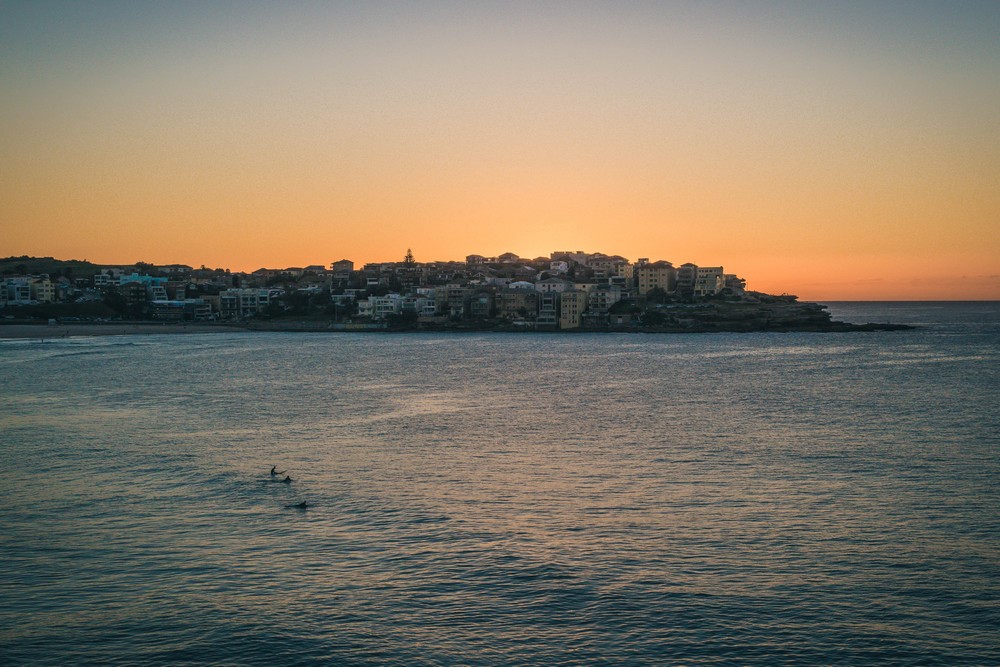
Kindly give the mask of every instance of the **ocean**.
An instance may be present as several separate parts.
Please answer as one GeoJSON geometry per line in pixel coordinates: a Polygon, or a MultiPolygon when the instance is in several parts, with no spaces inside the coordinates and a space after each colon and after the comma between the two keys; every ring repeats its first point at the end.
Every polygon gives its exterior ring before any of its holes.
{"type": "Polygon", "coordinates": [[[836,320],[915,323],[913,331],[844,333],[678,334],[378,334],[246,333],[123,336],[0,341],[0,519],[0,665],[998,665],[1000,649],[1000,303],[829,303],[836,320]],[[268,475],[274,465],[293,480],[286,485],[268,475]]]}

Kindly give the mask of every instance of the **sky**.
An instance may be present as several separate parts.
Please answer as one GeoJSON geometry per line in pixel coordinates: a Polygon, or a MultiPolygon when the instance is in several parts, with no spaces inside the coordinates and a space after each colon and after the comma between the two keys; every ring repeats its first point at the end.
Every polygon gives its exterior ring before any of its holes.
{"type": "Polygon", "coordinates": [[[409,247],[418,261],[462,259],[469,254],[539,256],[572,249],[718,267],[746,278],[750,289],[814,299],[1000,299],[1000,1],[854,1],[462,2],[194,2],[0,1],[0,255],[34,255],[108,263],[180,263],[245,270],[352,261],[400,261],[409,247]]]}

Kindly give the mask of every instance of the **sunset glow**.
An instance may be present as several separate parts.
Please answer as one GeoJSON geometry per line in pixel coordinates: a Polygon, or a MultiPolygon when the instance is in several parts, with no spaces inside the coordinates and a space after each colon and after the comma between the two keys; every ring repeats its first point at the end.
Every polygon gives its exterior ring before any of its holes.
{"type": "Polygon", "coordinates": [[[1000,4],[991,2],[922,3],[882,2],[545,3],[357,2],[240,3],[48,2],[0,2],[1,255],[47,255],[109,263],[140,261],[228,267],[235,270],[400,259],[409,247],[420,262],[510,251],[529,258],[568,248],[721,266],[746,278],[751,289],[815,299],[1000,299],[1000,4]]]}

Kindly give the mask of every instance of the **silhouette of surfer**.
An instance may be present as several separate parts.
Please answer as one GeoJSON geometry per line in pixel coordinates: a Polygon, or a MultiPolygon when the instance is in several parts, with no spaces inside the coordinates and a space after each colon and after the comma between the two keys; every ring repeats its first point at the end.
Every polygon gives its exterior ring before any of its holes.
{"type": "Polygon", "coordinates": [[[296,504],[291,504],[284,506],[287,508],[300,509],[304,509],[308,508],[307,501],[303,501],[296,504]]]}
{"type": "Polygon", "coordinates": [[[291,476],[286,476],[282,481],[281,479],[281,483],[286,483],[290,484],[293,480],[289,477],[291,476]]]}
{"type": "Polygon", "coordinates": [[[276,466],[272,466],[272,467],[270,471],[270,476],[275,477],[282,474],[285,474],[286,471],[278,471],[276,470],[276,466]]]}

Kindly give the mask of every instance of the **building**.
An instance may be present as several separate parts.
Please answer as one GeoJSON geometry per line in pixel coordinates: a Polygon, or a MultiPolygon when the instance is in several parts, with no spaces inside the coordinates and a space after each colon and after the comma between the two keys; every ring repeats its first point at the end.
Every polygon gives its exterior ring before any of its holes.
{"type": "Polygon", "coordinates": [[[391,293],[384,296],[369,296],[366,300],[358,301],[358,315],[362,317],[369,317],[374,320],[386,320],[390,315],[402,313],[404,301],[403,297],[397,293],[391,293]]]}
{"type": "Polygon", "coordinates": [[[4,281],[5,302],[10,305],[24,305],[32,303],[31,290],[29,279],[22,277],[17,277],[13,278],[9,278],[4,281]]]}
{"type": "Polygon", "coordinates": [[[723,267],[697,267],[694,288],[694,296],[708,296],[717,294],[725,287],[723,267]]]}
{"type": "Polygon", "coordinates": [[[600,253],[596,253],[587,257],[586,265],[593,271],[595,278],[607,278],[611,276],[622,276],[627,278],[631,278],[633,274],[633,267],[627,259],[623,257],[615,255],[611,256],[600,253]]]}
{"type": "Polygon", "coordinates": [[[734,274],[724,274],[724,287],[736,296],[744,296],[746,289],[746,280],[734,274]]]}
{"type": "Polygon", "coordinates": [[[56,299],[56,284],[51,281],[47,275],[40,276],[31,278],[29,282],[30,295],[31,299],[41,303],[53,303],[56,299]]]}
{"type": "Polygon", "coordinates": [[[473,319],[488,319],[492,317],[494,313],[494,298],[492,293],[485,291],[479,291],[470,299],[469,306],[469,316],[473,319]]]}
{"type": "Polygon", "coordinates": [[[438,311],[453,317],[460,317],[464,316],[468,302],[472,294],[472,289],[458,284],[450,284],[444,287],[438,288],[435,292],[435,299],[438,311]]]}
{"type": "Polygon", "coordinates": [[[150,312],[152,319],[170,321],[206,321],[212,319],[212,310],[210,305],[202,299],[184,299],[182,300],[156,300],[151,302],[150,312]]]}
{"type": "Polygon", "coordinates": [[[598,314],[606,314],[610,308],[622,298],[622,291],[619,285],[599,284],[596,288],[589,292],[588,299],[588,309],[591,313],[598,314]]]}
{"type": "Polygon", "coordinates": [[[689,295],[693,294],[694,287],[697,279],[697,265],[690,263],[685,263],[677,269],[675,290],[679,293],[689,295]]]}
{"type": "Polygon", "coordinates": [[[538,298],[539,294],[531,283],[511,283],[511,286],[499,292],[497,299],[497,310],[499,317],[510,320],[530,319],[534,321],[538,312],[538,298]]]}
{"type": "Polygon", "coordinates": [[[548,291],[539,293],[538,302],[538,314],[536,320],[536,326],[540,328],[557,328],[559,324],[560,314],[559,308],[561,291],[548,291]]]}
{"type": "Polygon", "coordinates": [[[254,317],[267,309],[276,298],[282,294],[282,290],[272,289],[240,288],[236,289],[229,289],[219,293],[219,309],[221,317],[225,319],[234,319],[254,317]]]}
{"type": "Polygon", "coordinates": [[[583,265],[587,263],[588,254],[581,250],[566,250],[562,251],[555,251],[550,254],[550,259],[555,260],[575,263],[583,265]]]}
{"type": "Polygon", "coordinates": [[[192,272],[193,267],[181,264],[170,264],[157,267],[156,268],[165,273],[171,276],[186,276],[192,272]]]}
{"type": "Polygon", "coordinates": [[[634,268],[635,278],[639,295],[645,295],[654,289],[659,288],[666,292],[671,292],[676,288],[677,271],[670,262],[661,260],[653,263],[638,263],[634,268]]]}
{"type": "Polygon", "coordinates": [[[588,292],[584,290],[574,289],[561,292],[560,299],[560,308],[559,329],[566,329],[578,328],[581,323],[581,319],[587,308],[588,302],[588,292]]]}
{"type": "Polygon", "coordinates": [[[573,288],[573,283],[563,278],[557,277],[555,276],[538,281],[534,284],[537,291],[545,293],[552,292],[562,292],[573,288]]]}
{"type": "Polygon", "coordinates": [[[343,259],[338,261],[331,263],[330,268],[333,274],[334,279],[341,280],[345,280],[349,279],[354,270],[354,264],[352,260],[343,259]]]}

